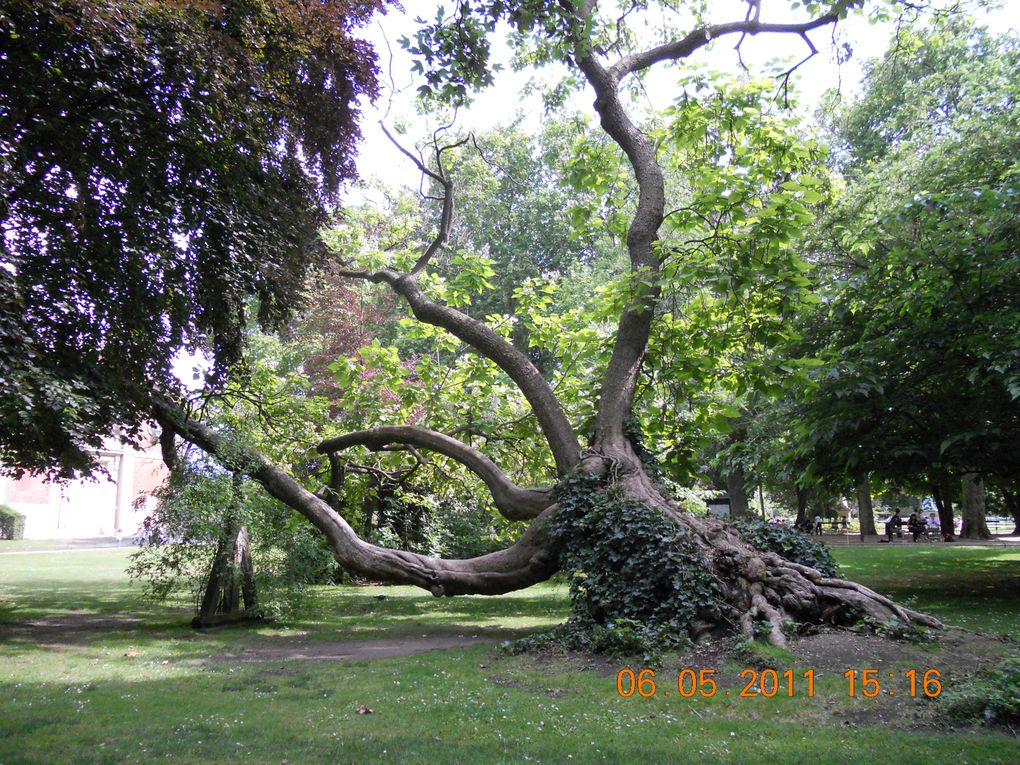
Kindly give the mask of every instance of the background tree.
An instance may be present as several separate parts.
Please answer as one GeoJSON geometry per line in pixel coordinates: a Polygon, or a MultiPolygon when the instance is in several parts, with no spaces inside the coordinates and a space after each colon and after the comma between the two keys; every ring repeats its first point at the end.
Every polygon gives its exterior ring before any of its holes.
{"type": "Polygon", "coordinates": [[[298,299],[307,268],[320,256],[317,235],[342,181],[354,176],[353,149],[359,134],[357,98],[376,94],[375,53],[353,33],[384,5],[380,0],[332,0],[317,3],[232,0],[223,3],[48,0],[4,0],[0,5],[0,213],[4,231],[0,243],[0,463],[67,477],[92,465],[91,452],[123,425],[129,438],[148,412],[143,393],[154,386],[172,386],[171,360],[181,347],[211,349],[221,371],[237,360],[250,305],[265,324],[278,325],[298,299]]]}
{"type": "MultiPolygon", "coordinates": [[[[884,58],[868,65],[863,96],[847,105],[829,107],[828,120],[836,132],[838,165],[847,177],[847,190],[828,215],[817,242],[824,307],[806,321],[811,352],[824,361],[807,391],[795,428],[819,475],[871,474],[892,482],[915,482],[922,475],[942,505],[953,496],[946,483],[973,473],[1014,482],[1020,468],[1010,444],[1020,422],[1020,348],[1015,331],[1020,303],[1017,157],[1020,113],[1015,72],[1020,62],[1020,43],[1014,33],[994,36],[963,17],[953,16],[930,24],[902,28],[884,58]]],[[[967,525],[981,536],[983,522],[967,525]]]]}

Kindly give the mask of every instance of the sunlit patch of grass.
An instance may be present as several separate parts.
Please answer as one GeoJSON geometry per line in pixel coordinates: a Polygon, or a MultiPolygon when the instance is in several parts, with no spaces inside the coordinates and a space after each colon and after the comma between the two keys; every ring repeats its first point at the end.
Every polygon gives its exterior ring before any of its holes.
{"type": "Polygon", "coordinates": [[[954,545],[884,545],[879,547],[834,547],[832,551],[844,575],[919,610],[930,612],[947,623],[973,630],[1015,637],[1020,634],[1020,547],[997,547],[954,545]]]}

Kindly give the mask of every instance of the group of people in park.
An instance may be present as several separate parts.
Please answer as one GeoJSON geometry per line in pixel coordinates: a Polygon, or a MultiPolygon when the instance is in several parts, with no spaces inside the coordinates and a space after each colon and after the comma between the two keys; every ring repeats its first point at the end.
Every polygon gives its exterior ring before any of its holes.
{"type": "MultiPolygon", "coordinates": [[[[884,521],[885,537],[881,542],[891,542],[894,535],[898,538],[903,538],[903,526],[915,541],[930,534],[940,534],[943,541],[954,542],[953,529],[942,529],[937,515],[929,512],[927,518],[921,509],[916,509],[904,520],[898,507],[893,507],[891,515],[884,521]]],[[[819,513],[812,518],[806,518],[794,523],[794,528],[806,534],[822,535],[824,520],[819,513]]],[[[841,512],[839,518],[832,521],[833,532],[838,528],[849,529],[852,511],[848,502],[844,498],[841,502],[841,512]]],[[[782,519],[774,517],[770,521],[775,524],[787,523],[782,519]]]]}
{"type": "Polygon", "coordinates": [[[901,539],[903,535],[902,527],[906,525],[908,531],[912,536],[912,541],[917,542],[919,538],[930,533],[941,533],[943,541],[948,542],[954,541],[951,530],[942,530],[933,515],[931,525],[920,510],[914,510],[905,522],[902,518],[899,509],[894,507],[892,515],[885,521],[885,541],[891,543],[894,534],[901,539]]]}

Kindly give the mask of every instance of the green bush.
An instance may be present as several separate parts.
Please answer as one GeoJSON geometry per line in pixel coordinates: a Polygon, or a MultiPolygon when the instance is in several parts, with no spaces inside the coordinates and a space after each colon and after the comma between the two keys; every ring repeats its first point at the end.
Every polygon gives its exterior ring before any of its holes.
{"type": "Polygon", "coordinates": [[[0,538],[11,540],[21,540],[24,536],[25,516],[5,505],[0,505],[0,538]]]}
{"type": "Polygon", "coordinates": [[[944,714],[953,722],[975,721],[1013,726],[1020,724],[1020,656],[1009,659],[946,692],[942,697],[945,706],[944,714]]]}
{"type": "Polygon", "coordinates": [[[493,512],[482,503],[462,499],[440,498],[430,495],[427,490],[400,489],[382,496],[378,508],[371,516],[372,527],[363,529],[363,535],[366,540],[383,547],[400,549],[425,555],[447,558],[470,558],[503,549],[505,545],[494,524],[493,512]]]}
{"type": "Polygon", "coordinates": [[[759,519],[742,519],[733,522],[746,540],[760,551],[773,552],[795,563],[815,568],[827,576],[833,577],[838,576],[838,567],[827,547],[823,544],[812,541],[809,537],[789,526],[768,523],[759,519]]]}
{"type": "Polygon", "coordinates": [[[322,534],[251,482],[236,483],[232,476],[187,466],[177,470],[157,495],[159,503],[144,525],[148,542],[132,559],[129,574],[145,581],[144,596],[157,602],[172,598],[180,592],[189,592],[197,607],[202,598],[220,536],[229,525],[243,526],[248,530],[259,608],[266,616],[286,615],[300,609],[308,593],[308,585],[333,582],[338,574],[338,566],[322,534]]]}

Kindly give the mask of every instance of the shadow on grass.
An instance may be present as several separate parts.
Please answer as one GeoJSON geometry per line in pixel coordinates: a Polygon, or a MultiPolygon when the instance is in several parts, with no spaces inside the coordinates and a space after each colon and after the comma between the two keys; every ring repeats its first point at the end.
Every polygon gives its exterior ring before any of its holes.
{"type": "Polygon", "coordinates": [[[425,650],[514,639],[562,621],[566,615],[565,588],[545,585],[524,592],[495,597],[438,598],[409,587],[312,587],[302,607],[287,618],[268,623],[222,627],[214,630],[193,630],[190,625],[193,609],[148,603],[140,599],[138,587],[104,587],[50,578],[43,587],[37,579],[28,587],[6,584],[0,608],[0,645],[26,652],[69,651],[100,644],[114,652],[161,652],[161,643],[175,642],[174,657],[202,661],[218,656],[255,660],[297,658],[339,658],[374,655],[369,643],[378,643],[378,656],[395,656],[425,650]]]}

